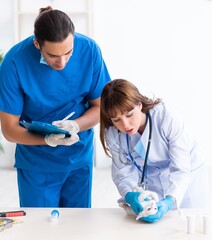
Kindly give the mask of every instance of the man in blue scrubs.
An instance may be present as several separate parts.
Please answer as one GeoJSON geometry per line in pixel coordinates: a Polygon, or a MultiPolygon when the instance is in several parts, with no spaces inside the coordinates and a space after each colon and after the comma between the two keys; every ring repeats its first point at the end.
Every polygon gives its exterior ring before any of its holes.
{"type": "Polygon", "coordinates": [[[93,128],[99,121],[100,97],[103,88],[110,78],[107,68],[102,57],[100,49],[94,40],[75,32],[73,23],[64,12],[47,7],[40,9],[40,13],[34,23],[34,35],[22,41],[11,48],[4,58],[0,71],[0,111],[1,125],[3,134],[8,141],[17,143],[15,157],[15,167],[17,171],[19,194],[21,207],[91,207],[92,172],[94,151],[93,146],[93,128]],[[37,121],[51,123],[60,126],[71,133],[71,137],[66,137],[62,134],[53,134],[44,136],[27,131],[19,123],[22,119],[28,122],[37,121]],[[76,112],[71,118],[63,122],[59,121],[72,112],[76,112]]]}

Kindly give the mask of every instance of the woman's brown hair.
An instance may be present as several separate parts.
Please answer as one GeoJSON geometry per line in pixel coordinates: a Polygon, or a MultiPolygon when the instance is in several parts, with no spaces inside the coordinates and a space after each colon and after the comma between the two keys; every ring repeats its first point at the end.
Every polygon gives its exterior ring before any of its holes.
{"type": "Polygon", "coordinates": [[[137,105],[142,102],[142,112],[146,113],[150,109],[151,109],[162,101],[158,98],[154,100],[142,95],[139,91],[136,86],[129,81],[122,79],[116,79],[106,84],[103,90],[101,95],[100,118],[100,140],[102,144],[104,150],[107,155],[110,156],[105,140],[105,129],[107,129],[111,126],[113,126],[111,119],[112,118],[116,117],[118,110],[123,114],[130,111],[137,105]]]}

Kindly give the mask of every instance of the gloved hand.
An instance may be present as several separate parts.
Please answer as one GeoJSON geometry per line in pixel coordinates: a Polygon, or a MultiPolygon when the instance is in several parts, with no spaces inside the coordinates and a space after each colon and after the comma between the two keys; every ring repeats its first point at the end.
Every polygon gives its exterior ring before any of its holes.
{"type": "Polygon", "coordinates": [[[57,126],[61,129],[65,130],[72,133],[73,132],[78,133],[80,130],[79,126],[76,121],[72,120],[57,120],[59,121],[54,121],[53,120],[52,125],[56,125],[57,126]]]}
{"type": "Polygon", "coordinates": [[[153,215],[148,215],[150,216],[140,218],[141,220],[152,223],[157,221],[161,219],[169,210],[171,210],[174,205],[175,204],[174,199],[172,196],[168,196],[166,197],[161,201],[157,202],[157,205],[158,209],[157,213],[153,215]]]}
{"type": "Polygon", "coordinates": [[[44,139],[47,144],[48,145],[52,147],[57,147],[55,146],[62,145],[69,146],[79,141],[79,137],[76,133],[72,132],[70,137],[65,137],[65,134],[54,134],[46,135],[44,139]]]}
{"type": "Polygon", "coordinates": [[[139,201],[138,196],[139,198],[140,193],[138,192],[128,192],[125,196],[125,200],[131,207],[136,214],[136,215],[143,211],[143,208],[139,201]]]}

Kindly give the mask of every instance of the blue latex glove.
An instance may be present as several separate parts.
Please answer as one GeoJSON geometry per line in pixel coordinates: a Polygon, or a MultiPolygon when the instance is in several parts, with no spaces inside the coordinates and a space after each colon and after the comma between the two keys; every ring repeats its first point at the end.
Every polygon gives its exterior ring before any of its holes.
{"type": "Polygon", "coordinates": [[[158,212],[156,214],[147,216],[148,217],[142,217],[141,220],[152,223],[157,221],[161,219],[169,210],[171,210],[175,203],[174,200],[174,198],[170,196],[168,196],[163,199],[163,200],[158,202],[157,204],[158,208],[158,212]]]}
{"type": "Polygon", "coordinates": [[[128,192],[125,197],[125,200],[131,207],[136,214],[137,215],[141,212],[143,211],[143,207],[141,205],[138,199],[138,198],[140,194],[139,192],[128,192]]]}

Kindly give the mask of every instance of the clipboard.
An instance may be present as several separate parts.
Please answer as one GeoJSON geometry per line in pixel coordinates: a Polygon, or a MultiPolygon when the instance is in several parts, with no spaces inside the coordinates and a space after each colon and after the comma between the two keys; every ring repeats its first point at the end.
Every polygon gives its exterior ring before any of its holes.
{"type": "Polygon", "coordinates": [[[20,124],[28,130],[28,131],[37,133],[42,135],[59,134],[65,134],[66,137],[70,137],[71,135],[68,131],[61,129],[54,125],[48,123],[36,121],[33,121],[30,123],[23,120],[24,121],[20,121],[20,124]]]}

